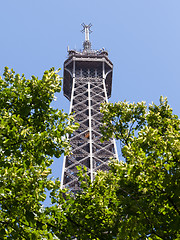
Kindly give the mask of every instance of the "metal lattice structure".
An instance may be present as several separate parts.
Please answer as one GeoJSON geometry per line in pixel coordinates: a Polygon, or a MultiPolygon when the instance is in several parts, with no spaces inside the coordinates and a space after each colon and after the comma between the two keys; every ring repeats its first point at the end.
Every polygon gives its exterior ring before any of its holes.
{"type": "Polygon", "coordinates": [[[100,141],[102,135],[99,128],[101,124],[102,113],[100,113],[100,104],[108,100],[111,95],[112,79],[112,74],[113,66],[108,57],[108,53],[104,49],[99,51],[91,50],[91,44],[89,40],[89,36],[91,24],[87,25],[83,24],[83,30],[85,33],[85,41],[83,45],[84,47],[83,51],[70,50],[68,58],[64,64],[64,77],[63,88],[64,94],[71,103],[70,106],[70,111],[75,113],[74,120],[80,124],[79,129],[74,132],[70,137],[70,141],[72,148],[72,154],[64,158],[61,183],[61,188],[68,187],[73,193],[80,189],[77,176],[77,166],[86,166],[88,172],[93,182],[94,174],[97,170],[107,171],[109,169],[108,164],[110,157],[117,158],[117,152],[114,138],[102,143],[100,141]]]}

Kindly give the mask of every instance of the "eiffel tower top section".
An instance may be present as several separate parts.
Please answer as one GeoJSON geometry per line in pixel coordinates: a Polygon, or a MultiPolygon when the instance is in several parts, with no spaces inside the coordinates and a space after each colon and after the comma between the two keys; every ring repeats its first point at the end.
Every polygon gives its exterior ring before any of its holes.
{"type": "Polygon", "coordinates": [[[108,52],[103,48],[99,50],[93,50],[91,47],[91,43],[89,39],[89,35],[92,31],[90,29],[92,25],[90,24],[88,25],[82,24],[83,30],[80,32],[85,32],[85,40],[83,44],[83,50],[78,51],[76,50],[69,50],[68,48],[68,57],[66,61],[64,63],[63,91],[66,98],[67,96],[68,100],[71,100],[71,96],[73,83],[73,79],[82,78],[90,79],[94,78],[98,79],[99,78],[103,78],[105,81],[107,96],[109,99],[111,95],[112,83],[112,77],[113,65],[111,61],[109,60],[108,56],[108,52]]]}

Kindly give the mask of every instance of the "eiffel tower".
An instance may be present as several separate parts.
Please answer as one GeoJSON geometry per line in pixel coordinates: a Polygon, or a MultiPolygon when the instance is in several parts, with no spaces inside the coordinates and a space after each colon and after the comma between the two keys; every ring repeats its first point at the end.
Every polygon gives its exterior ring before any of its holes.
{"type": "Polygon", "coordinates": [[[111,139],[102,143],[101,142],[102,135],[99,128],[101,124],[102,114],[100,111],[100,106],[102,102],[107,102],[111,95],[113,63],[109,60],[107,51],[103,49],[99,50],[91,50],[91,43],[89,40],[89,35],[91,32],[91,24],[88,25],[82,24],[83,28],[82,32],[85,32],[85,40],[83,44],[83,51],[68,50],[68,57],[64,64],[64,74],[63,89],[64,95],[70,102],[70,111],[75,113],[74,117],[76,122],[78,122],[80,126],[70,137],[70,141],[72,148],[72,154],[64,158],[61,183],[61,188],[68,188],[75,193],[80,190],[80,188],[77,176],[77,166],[85,166],[92,182],[94,177],[94,173],[99,170],[108,171],[109,168],[108,163],[111,157],[118,159],[115,140],[111,139]]]}

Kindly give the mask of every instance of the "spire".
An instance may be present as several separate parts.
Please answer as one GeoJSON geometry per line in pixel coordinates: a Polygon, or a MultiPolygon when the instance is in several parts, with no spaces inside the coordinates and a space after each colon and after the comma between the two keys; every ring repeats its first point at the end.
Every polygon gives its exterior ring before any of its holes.
{"type": "Polygon", "coordinates": [[[89,25],[85,25],[84,23],[82,24],[81,24],[83,28],[81,32],[85,32],[85,40],[83,44],[84,50],[89,51],[87,50],[91,50],[91,42],[89,40],[89,34],[92,33],[92,30],[90,29],[92,25],[91,22],[89,25]]]}

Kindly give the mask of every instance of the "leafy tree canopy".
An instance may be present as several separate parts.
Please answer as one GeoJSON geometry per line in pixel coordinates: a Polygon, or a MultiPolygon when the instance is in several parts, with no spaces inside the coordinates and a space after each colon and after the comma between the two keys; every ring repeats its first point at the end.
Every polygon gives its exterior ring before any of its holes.
{"type": "MultiPolygon", "coordinates": [[[[0,78],[0,172],[0,239],[43,239],[44,236],[47,239],[52,239],[52,231],[54,219],[52,219],[52,213],[58,207],[46,208],[42,208],[42,204],[46,197],[46,190],[50,190],[52,200],[56,194],[58,194],[60,183],[58,179],[54,180],[47,176],[51,173],[50,166],[53,161],[51,157],[60,157],[62,153],[68,154],[70,150],[70,146],[67,137],[70,134],[77,128],[77,124],[73,124],[73,118],[60,110],[54,109],[50,106],[56,92],[60,92],[61,88],[61,80],[58,74],[53,68],[48,71],[45,71],[43,76],[40,80],[33,75],[30,80],[15,73],[6,67],[4,73],[4,78],[0,78]]],[[[56,223],[56,227],[60,223],[60,219],[56,223]]]]}
{"type": "Polygon", "coordinates": [[[49,177],[52,160],[52,156],[58,157],[63,153],[67,154],[71,151],[67,137],[78,127],[73,122],[73,117],[49,106],[54,98],[55,92],[59,92],[61,88],[61,81],[57,73],[54,69],[45,72],[41,80],[33,76],[29,81],[23,76],[16,75],[5,67],[4,78],[0,78],[0,173],[0,238],[5,239],[71,239],[75,238],[84,240],[93,239],[103,240],[107,239],[180,239],[180,201],[179,197],[180,189],[180,121],[169,106],[166,99],[161,98],[159,105],[152,104],[148,108],[144,102],[133,104],[125,102],[102,104],[103,122],[101,129],[103,134],[103,141],[113,137],[120,140],[122,154],[125,161],[110,160],[110,172],[98,172],[92,184],[85,169],[79,169],[79,180],[81,184],[82,191],[72,196],[68,189],[60,190],[60,182],[49,177]],[[52,205],[45,207],[41,207],[46,197],[46,188],[50,191],[52,205]]]}

